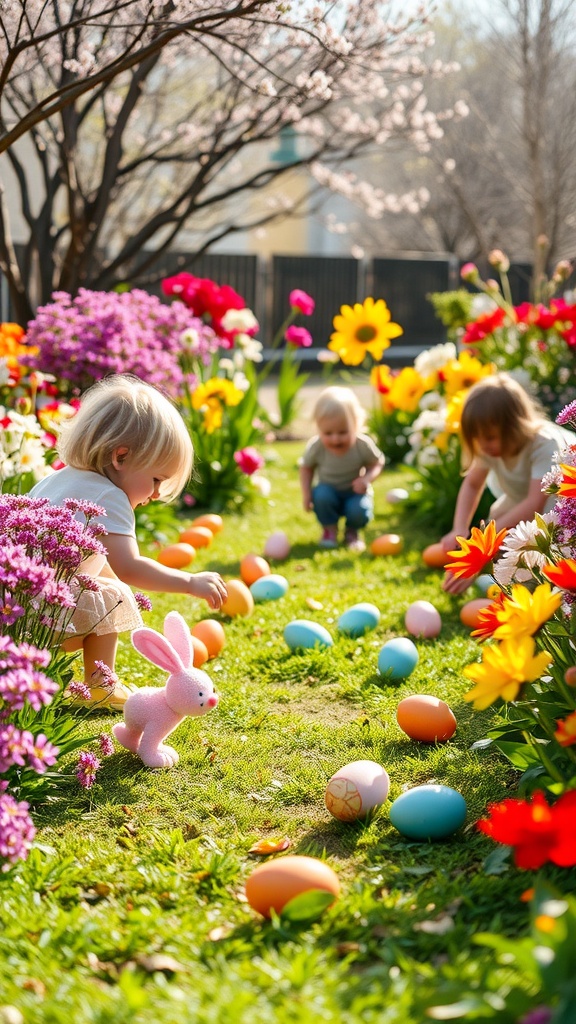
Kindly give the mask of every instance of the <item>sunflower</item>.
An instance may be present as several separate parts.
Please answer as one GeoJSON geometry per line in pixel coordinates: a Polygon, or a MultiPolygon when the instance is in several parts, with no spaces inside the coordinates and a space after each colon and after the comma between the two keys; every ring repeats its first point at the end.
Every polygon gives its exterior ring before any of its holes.
{"type": "Polygon", "coordinates": [[[403,334],[403,329],[397,324],[391,321],[391,314],[384,300],[380,299],[375,302],[373,298],[369,297],[362,303],[355,303],[353,307],[348,305],[342,305],[339,314],[334,317],[333,323],[335,330],[328,345],[329,349],[337,353],[346,365],[360,365],[368,352],[376,360],[380,359],[385,349],[389,348],[390,340],[403,334]]]}
{"type": "Polygon", "coordinates": [[[244,392],[237,388],[230,380],[223,378],[212,378],[198,387],[194,393],[192,399],[193,408],[203,413],[204,417],[204,426],[208,434],[221,427],[224,407],[238,405],[244,396],[244,392]]]}

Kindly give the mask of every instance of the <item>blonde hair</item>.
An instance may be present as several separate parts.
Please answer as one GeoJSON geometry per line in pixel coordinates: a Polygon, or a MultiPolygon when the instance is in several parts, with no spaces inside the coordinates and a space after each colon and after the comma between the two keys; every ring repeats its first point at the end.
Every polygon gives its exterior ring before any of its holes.
{"type": "Polygon", "coordinates": [[[322,421],[340,416],[345,419],[352,433],[357,433],[363,429],[366,421],[366,414],[356,395],[351,389],[341,386],[331,386],[322,391],[317,400],[313,412],[313,418],[317,424],[321,425],[322,421]]]}
{"type": "Polygon", "coordinates": [[[74,468],[102,473],[112,462],[113,452],[122,447],[128,448],[135,467],[141,467],[146,464],[154,465],[177,466],[173,474],[161,484],[161,498],[169,502],[180,493],[190,478],[193,462],[193,446],[186,426],[176,406],[155,387],[130,374],[118,374],[104,378],[88,389],[83,396],[77,414],[63,424],[58,443],[58,454],[66,464],[74,468]]]}
{"type": "Polygon", "coordinates": [[[465,398],[461,419],[461,434],[465,467],[469,465],[475,452],[475,442],[490,429],[496,430],[500,436],[502,455],[509,456],[516,454],[534,437],[542,423],[546,418],[545,413],[536,400],[530,396],[516,379],[505,373],[498,373],[482,379],[472,386],[465,398]]]}

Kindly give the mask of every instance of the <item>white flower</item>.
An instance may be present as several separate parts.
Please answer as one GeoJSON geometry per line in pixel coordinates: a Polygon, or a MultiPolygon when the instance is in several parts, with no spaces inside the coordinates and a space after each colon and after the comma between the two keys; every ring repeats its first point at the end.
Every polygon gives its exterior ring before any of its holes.
{"type": "Polygon", "coordinates": [[[180,342],[183,348],[191,354],[194,354],[198,352],[200,347],[200,336],[198,331],[193,328],[187,328],[180,336],[180,342]]]}
{"type": "Polygon", "coordinates": [[[493,298],[483,293],[473,295],[471,306],[471,311],[473,319],[475,319],[484,314],[489,313],[496,309],[498,305],[493,298]]]}
{"type": "Polygon", "coordinates": [[[238,310],[234,309],[228,310],[224,315],[221,322],[225,331],[230,332],[246,332],[259,329],[259,324],[253,312],[248,308],[238,310]]]}
{"type": "Polygon", "coordinates": [[[262,497],[267,498],[271,492],[271,483],[269,479],[257,474],[253,474],[250,478],[252,485],[255,487],[262,497]]]}
{"type": "Polygon", "coordinates": [[[232,380],[235,387],[239,390],[245,393],[249,391],[250,387],[250,383],[246,376],[240,371],[234,373],[232,380]]]}
{"type": "Polygon", "coordinates": [[[239,350],[243,353],[244,358],[254,362],[261,362],[263,357],[262,354],[262,346],[261,342],[247,334],[240,332],[235,337],[235,344],[239,350]]]}
{"type": "Polygon", "coordinates": [[[420,353],[414,360],[414,367],[419,374],[423,377],[427,377],[433,373],[441,369],[444,365],[457,357],[457,351],[454,343],[448,341],[448,343],[437,345],[420,353]]]}
{"type": "Polygon", "coordinates": [[[321,350],[317,355],[317,360],[322,363],[334,363],[338,362],[340,358],[339,354],[330,350],[321,350]]]}
{"type": "Polygon", "coordinates": [[[226,374],[230,373],[232,375],[235,370],[235,365],[233,360],[226,357],[219,360],[218,365],[219,370],[226,374]]]}
{"type": "Polygon", "coordinates": [[[6,359],[2,358],[0,361],[0,386],[4,386],[9,382],[10,378],[10,373],[8,365],[6,359]]]}

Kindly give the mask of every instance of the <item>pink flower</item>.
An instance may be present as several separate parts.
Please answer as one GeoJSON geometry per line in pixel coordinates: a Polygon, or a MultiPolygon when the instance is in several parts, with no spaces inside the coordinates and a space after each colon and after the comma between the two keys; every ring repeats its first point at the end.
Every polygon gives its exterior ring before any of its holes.
{"type": "Polygon", "coordinates": [[[310,315],[314,312],[315,306],[315,300],[305,292],[299,289],[295,289],[290,292],[289,301],[291,306],[298,309],[303,315],[310,315]]]}
{"type": "Polygon", "coordinates": [[[253,446],[249,446],[234,453],[234,459],[242,472],[249,476],[253,474],[264,466],[264,459],[253,446]]]}
{"type": "Polygon", "coordinates": [[[460,275],[463,281],[473,282],[479,279],[479,272],[477,267],[473,262],[468,262],[463,265],[460,272],[460,275]]]}
{"type": "Polygon", "coordinates": [[[313,341],[312,336],[309,331],[305,328],[292,325],[288,327],[285,333],[285,338],[288,343],[299,348],[310,347],[313,341]]]}

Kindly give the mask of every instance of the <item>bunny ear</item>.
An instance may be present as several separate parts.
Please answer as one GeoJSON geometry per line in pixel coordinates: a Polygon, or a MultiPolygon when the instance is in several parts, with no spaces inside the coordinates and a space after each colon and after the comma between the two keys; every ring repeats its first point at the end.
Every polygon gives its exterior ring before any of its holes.
{"type": "Polygon", "coordinates": [[[185,668],[178,654],[163,635],[148,627],[141,627],[132,632],[132,645],[153,664],[171,673],[181,672],[185,668]]]}
{"type": "Polygon", "coordinates": [[[190,630],[183,616],[178,611],[172,611],[165,616],[164,625],[164,635],[170,643],[179,656],[185,668],[191,667],[193,663],[193,651],[190,630]]]}

